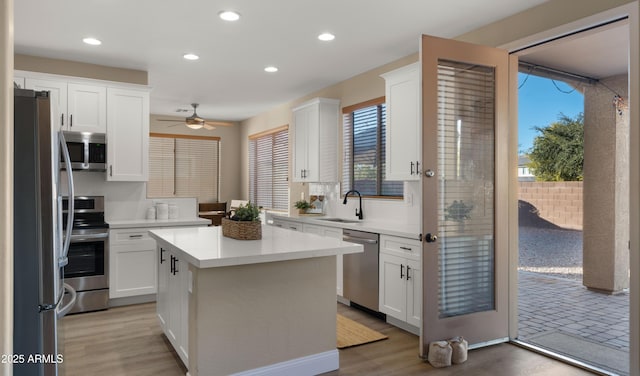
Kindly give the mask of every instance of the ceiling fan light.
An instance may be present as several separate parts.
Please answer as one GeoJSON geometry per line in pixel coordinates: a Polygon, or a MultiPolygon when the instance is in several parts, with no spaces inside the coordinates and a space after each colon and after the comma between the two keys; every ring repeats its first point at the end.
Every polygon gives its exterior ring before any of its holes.
{"type": "Polygon", "coordinates": [[[195,130],[200,129],[203,127],[203,124],[195,123],[186,123],[185,125],[190,128],[195,130]]]}

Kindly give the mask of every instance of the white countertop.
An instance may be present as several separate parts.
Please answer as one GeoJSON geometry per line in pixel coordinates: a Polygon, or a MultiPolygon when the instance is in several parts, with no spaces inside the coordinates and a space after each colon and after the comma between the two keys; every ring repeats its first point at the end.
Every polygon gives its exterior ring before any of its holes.
{"type": "Polygon", "coordinates": [[[197,217],[189,218],[168,219],[164,220],[160,219],[149,220],[145,219],[121,220],[107,220],[110,229],[133,228],[144,228],[165,227],[188,226],[207,226],[211,224],[211,220],[197,217]]]}
{"type": "Polygon", "coordinates": [[[221,226],[211,227],[199,227],[150,230],[149,234],[159,242],[160,246],[164,242],[173,245],[173,249],[181,252],[186,261],[199,268],[219,267],[301,259],[363,252],[362,245],[346,242],[336,239],[310,234],[286,230],[266,225],[262,225],[262,240],[239,240],[223,237],[221,226]]]}
{"type": "Polygon", "coordinates": [[[321,226],[348,229],[402,237],[413,239],[418,239],[421,232],[419,223],[415,223],[409,224],[405,223],[401,223],[390,218],[388,221],[374,221],[365,219],[361,221],[354,217],[344,219],[358,221],[354,223],[335,222],[324,220],[322,218],[335,218],[328,216],[295,216],[273,215],[273,219],[288,220],[321,226]]]}

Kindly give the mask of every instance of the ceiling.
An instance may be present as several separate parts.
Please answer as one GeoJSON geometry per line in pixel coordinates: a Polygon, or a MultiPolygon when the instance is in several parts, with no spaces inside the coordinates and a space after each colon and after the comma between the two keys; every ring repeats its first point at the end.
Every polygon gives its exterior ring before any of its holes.
{"type": "Polygon", "coordinates": [[[39,0],[15,0],[15,53],[62,59],[147,71],[151,88],[151,113],[165,115],[175,115],[178,108],[189,108],[192,102],[200,103],[197,114],[210,119],[239,121],[418,51],[419,36],[424,33],[442,37],[453,37],[544,2],[544,0],[489,0],[479,1],[457,0],[439,1],[413,0],[380,1],[362,0],[333,0],[311,1],[289,0],[69,0],[61,1],[39,0]],[[221,10],[235,10],[241,14],[240,20],[235,22],[222,21],[217,15],[221,10]],[[317,35],[329,31],[337,37],[331,42],[318,41],[317,35]],[[101,39],[102,45],[92,46],[82,43],[82,39],[89,36],[101,39]],[[196,62],[183,59],[184,53],[195,53],[201,57],[196,62]],[[278,66],[279,72],[266,74],[263,69],[270,65],[278,66]]]}
{"type": "Polygon", "coordinates": [[[628,67],[629,29],[628,20],[625,19],[565,37],[531,48],[523,50],[518,53],[520,60],[554,69],[595,79],[599,79],[627,73],[628,67]]]}

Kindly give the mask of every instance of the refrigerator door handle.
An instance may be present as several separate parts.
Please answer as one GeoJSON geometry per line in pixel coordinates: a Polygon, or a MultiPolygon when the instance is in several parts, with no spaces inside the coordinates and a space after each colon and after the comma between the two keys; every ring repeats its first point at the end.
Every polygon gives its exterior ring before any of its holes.
{"type": "MultiPolygon", "coordinates": [[[[59,261],[58,260],[59,267],[65,267],[68,263],[68,252],[70,244],[72,231],[74,220],[74,192],[73,177],[70,157],[63,131],[59,131],[60,148],[65,161],[68,181],[68,197],[67,224],[66,233],[64,237],[63,246],[59,261]]],[[[59,205],[58,210],[62,211],[62,207],[59,205]]]]}
{"type": "MultiPolygon", "coordinates": [[[[74,288],[65,282],[63,285],[64,286],[64,290],[70,293],[71,294],[71,298],[69,302],[65,305],[63,306],[59,306],[58,304],[58,308],[56,314],[58,319],[60,319],[66,315],[74,306],[76,302],[77,294],[74,288]]],[[[62,297],[64,297],[64,293],[63,292],[62,297]]]]}

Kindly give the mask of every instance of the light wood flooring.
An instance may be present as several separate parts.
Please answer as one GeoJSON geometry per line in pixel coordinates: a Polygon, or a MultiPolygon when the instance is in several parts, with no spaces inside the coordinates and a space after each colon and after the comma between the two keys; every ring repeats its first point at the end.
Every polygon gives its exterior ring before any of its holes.
{"type": "MultiPolygon", "coordinates": [[[[186,370],[163,334],[156,320],[154,303],[113,308],[106,311],[67,316],[62,321],[64,341],[64,367],[66,376],[140,376],[153,375],[172,376],[185,375],[186,370]]],[[[503,344],[471,351],[467,363],[439,369],[433,368],[418,357],[418,338],[410,334],[358,310],[338,304],[338,312],[390,337],[386,340],[340,350],[340,369],[324,375],[428,375],[432,376],[449,375],[497,376],[540,375],[589,375],[590,373],[539,355],[510,344],[503,344]]]]}

